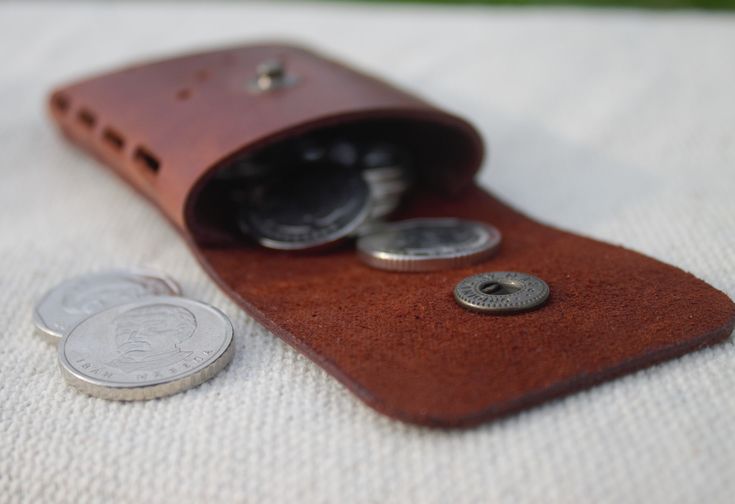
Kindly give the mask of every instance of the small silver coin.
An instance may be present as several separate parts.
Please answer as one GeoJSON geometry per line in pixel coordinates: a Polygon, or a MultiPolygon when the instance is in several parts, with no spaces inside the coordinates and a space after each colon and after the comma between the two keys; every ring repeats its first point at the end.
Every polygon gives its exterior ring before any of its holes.
{"type": "Polygon", "coordinates": [[[271,171],[270,167],[249,157],[241,157],[232,161],[226,166],[218,170],[214,176],[217,180],[226,181],[234,181],[244,179],[256,179],[266,177],[271,171]]]}
{"type": "Polygon", "coordinates": [[[398,180],[393,181],[376,183],[367,182],[370,187],[371,197],[378,201],[383,199],[396,197],[400,198],[410,187],[410,183],[408,181],[398,180]]]}
{"type": "Polygon", "coordinates": [[[371,219],[380,219],[392,213],[400,204],[403,197],[412,185],[412,181],[407,172],[400,167],[383,167],[363,170],[362,174],[370,189],[371,198],[372,202],[371,219]]]}
{"type": "Polygon", "coordinates": [[[384,143],[380,143],[374,145],[368,146],[365,150],[362,160],[362,165],[367,169],[379,168],[395,166],[406,166],[406,153],[393,145],[384,143]]]}
{"type": "Polygon", "coordinates": [[[234,351],[232,323],[221,311],[203,303],[185,298],[164,296],[113,307],[90,316],[72,329],[60,342],[58,354],[61,371],[67,381],[82,392],[105,399],[122,400],[144,400],[173,394],[198,385],[213,377],[231,361],[234,351]]]}
{"type": "Polygon", "coordinates": [[[457,284],[454,291],[454,297],[461,306],[471,311],[497,313],[509,313],[529,310],[539,306],[547,300],[550,293],[549,287],[543,280],[528,274],[516,272],[489,272],[467,277],[457,284]]]}
{"type": "Polygon", "coordinates": [[[377,183],[388,182],[403,181],[409,178],[403,168],[399,166],[390,166],[386,167],[381,167],[371,168],[363,170],[363,177],[369,182],[377,183]]]}
{"type": "Polygon", "coordinates": [[[357,243],[359,257],[367,264],[376,268],[395,271],[431,271],[462,267],[477,263],[486,259],[496,251],[501,241],[501,233],[494,227],[484,223],[454,218],[427,218],[409,220],[387,224],[370,233],[360,236],[357,243]]]}
{"type": "Polygon", "coordinates": [[[320,143],[307,138],[298,142],[296,148],[297,148],[300,159],[307,163],[311,163],[323,161],[327,153],[326,148],[320,143]]]}
{"type": "Polygon", "coordinates": [[[156,272],[140,269],[114,270],[88,274],[68,279],[47,292],[35,306],[33,320],[39,334],[49,342],[57,343],[70,329],[90,315],[110,307],[134,301],[146,297],[164,295],[178,295],[181,291],[177,283],[171,279],[156,272]]]}
{"type": "Polygon", "coordinates": [[[331,160],[343,166],[354,166],[358,160],[358,156],[359,156],[357,147],[354,143],[346,141],[337,141],[329,148],[329,156],[331,160]]]}
{"type": "Polygon", "coordinates": [[[367,184],[356,169],[332,165],[319,165],[296,171],[270,181],[254,190],[251,205],[241,212],[239,225],[242,231],[251,235],[262,245],[269,248],[284,250],[302,250],[319,248],[339,242],[361,226],[370,215],[370,192],[367,184]]]}
{"type": "Polygon", "coordinates": [[[375,220],[382,219],[390,214],[400,205],[401,199],[400,197],[393,197],[389,198],[387,197],[380,200],[373,200],[371,207],[370,219],[375,220]]]}

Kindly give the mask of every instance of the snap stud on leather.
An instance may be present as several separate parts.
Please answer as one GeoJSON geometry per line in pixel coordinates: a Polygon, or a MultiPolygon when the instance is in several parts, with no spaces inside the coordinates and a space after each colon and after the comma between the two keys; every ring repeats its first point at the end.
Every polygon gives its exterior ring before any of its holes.
{"type": "Polygon", "coordinates": [[[468,277],[459,282],[454,289],[454,297],[458,304],[464,308],[472,311],[486,313],[509,313],[530,310],[543,304],[548,298],[550,291],[549,287],[543,280],[528,274],[517,272],[487,272],[468,277]]]}
{"type": "Polygon", "coordinates": [[[263,62],[258,65],[256,69],[256,76],[250,81],[249,88],[252,93],[260,93],[272,91],[292,86],[298,82],[298,77],[287,73],[283,62],[276,59],[271,59],[263,62]]]}

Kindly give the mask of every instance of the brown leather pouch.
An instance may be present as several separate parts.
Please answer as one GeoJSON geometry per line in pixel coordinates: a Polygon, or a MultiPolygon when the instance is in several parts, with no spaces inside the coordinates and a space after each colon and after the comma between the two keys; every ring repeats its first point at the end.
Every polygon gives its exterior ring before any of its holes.
{"type": "Polygon", "coordinates": [[[262,45],[231,48],[130,67],[59,88],[49,97],[52,116],[69,138],[101,159],[155,203],[178,228],[212,278],[254,318],[319,364],[377,411],[405,421],[438,426],[459,426],[477,423],[687,352],[728,337],[735,324],[735,307],[728,297],[688,273],[625,249],[564,232],[530,220],[475,185],[472,178],[481,161],[483,148],[480,137],[471,125],[387,84],[297,47],[262,45]],[[411,151],[419,170],[419,186],[395,217],[454,216],[489,222],[500,229],[505,237],[499,252],[486,262],[468,268],[427,273],[403,273],[374,270],[360,262],[352,246],[311,254],[280,253],[253,245],[237,234],[214,173],[237,157],[312,131],[392,141],[411,151]],[[543,278],[552,289],[548,304],[534,311],[504,316],[483,315],[462,309],[453,298],[453,286],[466,276],[483,271],[521,271],[543,278]],[[255,94],[249,88],[258,63],[278,57],[297,81],[293,86],[255,94]]]}

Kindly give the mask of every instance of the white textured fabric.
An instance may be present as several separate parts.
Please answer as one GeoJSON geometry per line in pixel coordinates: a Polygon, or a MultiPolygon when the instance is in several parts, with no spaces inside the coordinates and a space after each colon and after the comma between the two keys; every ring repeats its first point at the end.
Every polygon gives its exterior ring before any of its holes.
{"type": "Polygon", "coordinates": [[[531,215],[562,227],[627,246],[684,268],[735,297],[735,18],[723,15],[561,10],[270,4],[84,4],[3,4],[0,8],[0,365],[0,502],[315,502],[396,503],[549,502],[554,503],[681,502],[726,503],[735,499],[735,346],[731,341],[473,430],[446,432],[406,426],[373,413],[322,371],[253,322],[212,284],[167,222],[127,186],[58,136],[44,114],[44,96],[54,83],[145,57],[264,38],[285,38],[311,45],[390,79],[470,118],[492,144],[492,159],[481,176],[482,182],[531,215]],[[87,398],[66,385],[57,370],[55,350],[32,334],[32,303],[48,288],[68,276],[100,268],[139,264],[159,268],[179,279],[188,295],[221,307],[236,324],[237,355],[228,370],[203,386],[163,400],[126,404],[87,398]]]}

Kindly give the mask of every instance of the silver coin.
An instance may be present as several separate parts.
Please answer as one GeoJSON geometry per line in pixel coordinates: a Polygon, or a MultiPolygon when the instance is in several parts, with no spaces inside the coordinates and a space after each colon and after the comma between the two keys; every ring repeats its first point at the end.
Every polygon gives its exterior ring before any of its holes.
{"type": "Polygon", "coordinates": [[[226,166],[218,170],[214,176],[217,180],[226,181],[232,181],[244,179],[262,178],[268,175],[271,171],[270,167],[262,162],[258,162],[249,157],[241,157],[232,161],[226,166]]]}
{"type": "Polygon", "coordinates": [[[47,292],[36,305],[33,314],[33,320],[39,334],[50,342],[57,343],[70,329],[90,315],[110,307],[134,301],[141,298],[163,295],[178,295],[181,291],[177,283],[171,279],[156,272],[140,269],[114,270],[88,274],[68,279],[47,292]]]}
{"type": "Polygon", "coordinates": [[[550,290],[548,286],[543,280],[528,274],[516,272],[492,272],[475,275],[464,279],[455,286],[454,294],[456,301],[463,307],[472,311],[483,312],[504,313],[526,311],[541,305],[547,300],[550,290]]]}
{"type": "Polygon", "coordinates": [[[388,166],[386,167],[380,167],[367,169],[363,170],[363,177],[369,182],[376,183],[400,181],[408,180],[407,174],[401,166],[388,166]]]}
{"type": "Polygon", "coordinates": [[[321,144],[313,140],[305,139],[300,142],[297,145],[299,156],[304,162],[311,163],[323,161],[327,153],[326,148],[321,144]]]}
{"type": "Polygon", "coordinates": [[[373,200],[371,207],[370,219],[373,220],[382,219],[390,214],[399,206],[401,199],[400,197],[395,197],[391,198],[385,198],[381,200],[373,200]]]}
{"type": "Polygon", "coordinates": [[[331,145],[329,152],[329,156],[331,160],[343,166],[354,166],[358,160],[358,149],[354,143],[346,141],[338,141],[331,145]]]}
{"type": "Polygon", "coordinates": [[[114,307],[90,316],[72,329],[60,342],[58,354],[61,371],[68,382],[82,392],[105,399],[124,400],[144,400],[173,394],[198,385],[213,377],[229,363],[234,353],[233,328],[228,318],[218,309],[200,302],[184,298],[163,296],[114,307]]]}
{"type": "Polygon", "coordinates": [[[363,170],[362,174],[370,189],[372,204],[370,219],[379,219],[385,217],[393,212],[400,204],[403,197],[410,188],[412,184],[412,180],[405,169],[399,166],[387,166],[374,168],[363,170]]]}
{"type": "Polygon", "coordinates": [[[487,258],[495,252],[501,241],[501,234],[496,228],[487,224],[473,221],[451,218],[428,218],[409,220],[388,224],[374,232],[360,236],[357,243],[359,256],[366,264],[379,269],[398,271],[430,271],[461,267],[477,263],[487,258]]]}
{"type": "Polygon", "coordinates": [[[378,201],[386,198],[398,197],[399,198],[410,188],[410,182],[403,180],[395,180],[386,182],[374,183],[368,182],[370,189],[371,197],[378,201]]]}
{"type": "Polygon", "coordinates": [[[370,169],[397,166],[405,167],[406,163],[406,154],[402,151],[394,146],[389,144],[376,144],[366,148],[362,160],[362,164],[366,169],[370,169]]]}
{"type": "Polygon", "coordinates": [[[262,246],[283,250],[299,250],[319,248],[335,243],[346,237],[366,221],[370,213],[370,194],[368,186],[357,170],[346,167],[330,165],[319,165],[290,173],[286,176],[274,179],[254,190],[251,205],[243,210],[240,216],[240,227],[243,232],[251,234],[262,246]]]}

